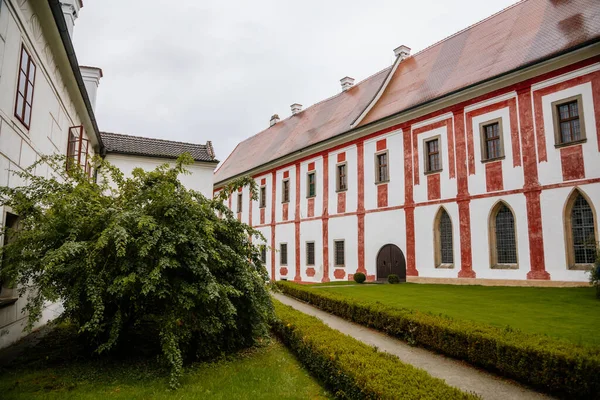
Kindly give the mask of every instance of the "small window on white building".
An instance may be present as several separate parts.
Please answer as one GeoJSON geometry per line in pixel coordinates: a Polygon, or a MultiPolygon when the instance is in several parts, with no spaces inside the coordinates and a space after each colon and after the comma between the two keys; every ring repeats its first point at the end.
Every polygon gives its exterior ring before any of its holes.
{"type": "Polygon", "coordinates": [[[556,146],[563,146],[571,144],[580,143],[586,141],[585,126],[583,122],[583,103],[581,94],[569,98],[558,101],[552,103],[553,120],[554,124],[555,140],[556,146]]]}
{"type": "Polygon", "coordinates": [[[261,208],[265,208],[266,206],[266,188],[265,186],[261,186],[260,191],[259,207],[261,208]]]}
{"type": "Polygon", "coordinates": [[[497,119],[480,124],[480,133],[482,161],[489,161],[499,159],[504,157],[504,150],[502,130],[502,122],[501,117],[497,119]]]}
{"type": "Polygon", "coordinates": [[[335,240],[334,243],[334,263],[336,267],[344,267],[345,265],[345,244],[344,240],[335,240]]]}
{"type": "Polygon", "coordinates": [[[287,243],[281,243],[280,246],[280,265],[285,266],[288,264],[288,260],[287,243]]]}
{"type": "Polygon", "coordinates": [[[241,213],[243,208],[242,209],[243,197],[243,193],[239,192],[237,196],[237,213],[241,213]]]}

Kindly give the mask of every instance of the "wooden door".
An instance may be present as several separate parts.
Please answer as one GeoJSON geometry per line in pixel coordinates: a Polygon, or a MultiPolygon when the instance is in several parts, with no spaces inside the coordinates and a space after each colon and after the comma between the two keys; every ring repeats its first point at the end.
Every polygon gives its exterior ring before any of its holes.
{"type": "Polygon", "coordinates": [[[379,252],[377,258],[377,280],[386,280],[390,274],[396,274],[399,278],[401,282],[406,282],[406,264],[404,255],[400,249],[395,244],[387,244],[382,247],[379,252]]]}

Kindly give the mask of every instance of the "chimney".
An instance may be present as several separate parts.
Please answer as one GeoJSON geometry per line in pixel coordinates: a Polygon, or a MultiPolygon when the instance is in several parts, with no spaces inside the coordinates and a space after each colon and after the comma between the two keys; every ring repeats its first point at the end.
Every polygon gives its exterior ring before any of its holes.
{"type": "Polygon", "coordinates": [[[80,70],[88,95],[90,101],[92,106],[93,111],[95,112],[96,101],[98,85],[100,80],[103,76],[102,70],[96,67],[80,66],[80,70]]]}
{"type": "Polygon", "coordinates": [[[292,114],[295,115],[301,112],[302,110],[302,105],[298,103],[295,103],[290,106],[291,108],[292,114]]]}
{"type": "Polygon", "coordinates": [[[63,13],[67,26],[68,31],[71,38],[73,37],[73,30],[75,21],[78,17],[80,8],[84,6],[81,0],[61,0],[60,2],[63,13]]]}
{"type": "Polygon", "coordinates": [[[355,79],[347,76],[340,80],[342,89],[342,91],[345,91],[352,87],[354,84],[355,79]]]}
{"type": "Polygon", "coordinates": [[[275,114],[271,117],[270,122],[270,126],[272,126],[279,122],[280,120],[278,114],[275,114]]]}
{"type": "Polygon", "coordinates": [[[408,47],[404,45],[402,45],[393,50],[396,57],[400,57],[400,59],[401,61],[407,58],[410,54],[411,49],[408,47]]]}

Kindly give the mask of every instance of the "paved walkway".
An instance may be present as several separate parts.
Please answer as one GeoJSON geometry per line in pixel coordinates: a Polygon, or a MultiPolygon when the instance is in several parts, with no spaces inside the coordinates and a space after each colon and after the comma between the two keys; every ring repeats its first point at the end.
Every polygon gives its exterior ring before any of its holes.
{"type": "Polygon", "coordinates": [[[307,314],[312,315],[322,320],[325,324],[366,344],[376,347],[380,350],[395,355],[404,362],[426,371],[432,376],[443,379],[450,385],[467,392],[473,392],[481,396],[485,399],[511,400],[522,399],[552,399],[550,397],[523,386],[513,381],[508,380],[475,368],[464,362],[453,359],[416,347],[412,347],[401,341],[379,332],[351,322],[325,312],[305,303],[275,292],[273,296],[279,301],[307,314]]]}

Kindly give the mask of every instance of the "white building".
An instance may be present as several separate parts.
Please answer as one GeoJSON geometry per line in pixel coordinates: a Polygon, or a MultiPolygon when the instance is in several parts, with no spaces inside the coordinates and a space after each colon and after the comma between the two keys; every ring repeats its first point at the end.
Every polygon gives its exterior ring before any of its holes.
{"type": "Polygon", "coordinates": [[[548,0],[524,0],[411,56],[408,46],[397,47],[395,63],[355,85],[353,78],[343,77],[341,93],[305,109],[293,103],[290,117],[281,121],[273,115],[268,128],[240,143],[215,174],[215,192],[237,177],[250,174],[261,188],[259,201],[250,201],[247,187],[229,199],[229,206],[243,220],[262,232],[270,249],[264,256],[271,278],[308,282],[352,279],[354,272],[366,273],[368,280],[384,279],[392,272],[412,282],[432,282],[558,285],[588,281],[598,239],[600,198],[600,23],[597,0],[552,1],[548,0]]]}
{"type": "MultiPolygon", "coordinates": [[[[75,22],[83,3],[79,0],[0,0],[0,185],[15,187],[23,183],[9,171],[28,167],[44,154],[66,154],[79,162],[83,168],[91,168],[88,162],[95,153],[104,154],[127,172],[134,166],[153,168],[157,163],[177,157],[177,149],[192,152],[198,162],[190,168],[194,174],[184,177],[184,184],[209,196],[212,191],[212,175],[216,162],[211,145],[185,145],[164,141],[161,146],[171,148],[168,154],[159,153],[153,148],[146,149],[138,146],[139,153],[136,157],[126,152],[119,152],[118,146],[107,149],[104,145],[94,115],[96,92],[102,72],[99,68],[79,66],[71,39],[75,22]],[[149,154],[164,156],[149,160],[149,154]]],[[[7,346],[22,336],[27,316],[21,312],[25,299],[17,298],[16,290],[0,286],[0,348],[7,346]]],[[[13,226],[18,218],[9,208],[0,207],[2,226],[13,226]]],[[[61,311],[59,304],[49,304],[39,324],[45,323],[61,311]]],[[[40,167],[36,173],[47,176],[50,172],[47,167],[40,167]]],[[[114,136],[106,135],[107,141],[113,143],[114,136]]],[[[148,143],[158,143],[152,139],[144,139],[148,143]]],[[[9,238],[4,237],[0,243],[9,238]]]]}
{"type": "Polygon", "coordinates": [[[180,175],[179,179],[186,187],[200,192],[206,197],[211,198],[213,194],[213,175],[218,162],[215,158],[214,151],[210,140],[204,145],[133,136],[106,132],[101,132],[105,160],[118,167],[126,176],[130,176],[133,169],[138,167],[148,170],[154,170],[157,166],[167,163],[173,164],[179,155],[187,152],[194,158],[194,163],[185,167],[192,174],[186,175],[180,175]]]}

